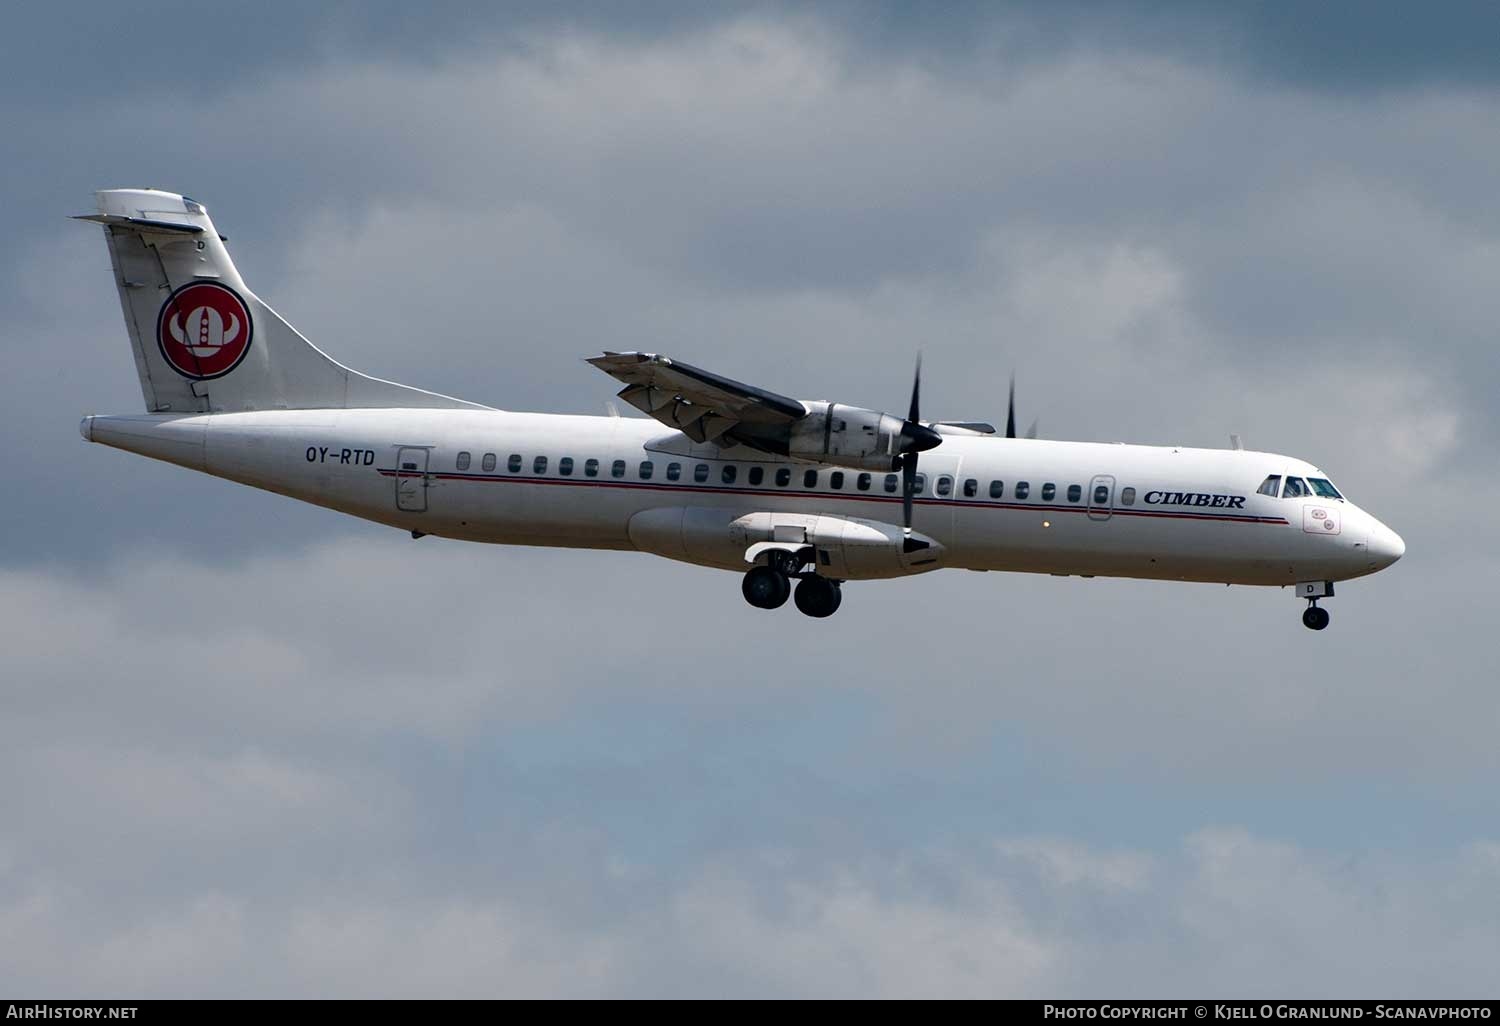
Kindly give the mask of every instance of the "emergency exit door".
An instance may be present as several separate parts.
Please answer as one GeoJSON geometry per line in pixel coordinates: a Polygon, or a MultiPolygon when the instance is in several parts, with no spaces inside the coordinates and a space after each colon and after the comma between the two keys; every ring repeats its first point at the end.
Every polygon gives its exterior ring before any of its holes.
{"type": "Polygon", "coordinates": [[[429,479],[428,470],[429,449],[425,448],[403,447],[397,451],[396,485],[396,505],[399,510],[409,512],[424,512],[428,509],[427,496],[429,479]]]}
{"type": "Polygon", "coordinates": [[[1092,478],[1087,499],[1088,516],[1093,520],[1100,521],[1108,520],[1111,516],[1115,487],[1115,477],[1108,475],[1099,475],[1092,478]]]}

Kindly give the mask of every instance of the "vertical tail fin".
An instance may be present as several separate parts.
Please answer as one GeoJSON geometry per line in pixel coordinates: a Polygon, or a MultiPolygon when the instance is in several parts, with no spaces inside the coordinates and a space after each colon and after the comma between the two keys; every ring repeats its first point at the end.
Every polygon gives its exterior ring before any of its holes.
{"type": "Polygon", "coordinates": [[[155,190],[107,190],[96,193],[98,213],[79,217],[104,225],[115,278],[148,412],[211,412],[244,410],[408,407],[482,409],[487,407],[363,375],[339,364],[320,351],[246,287],[203,205],[183,196],[155,190]]]}

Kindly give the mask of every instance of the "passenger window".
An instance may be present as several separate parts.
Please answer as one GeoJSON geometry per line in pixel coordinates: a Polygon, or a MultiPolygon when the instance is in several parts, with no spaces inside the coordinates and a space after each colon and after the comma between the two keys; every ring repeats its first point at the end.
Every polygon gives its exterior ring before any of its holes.
{"type": "Polygon", "coordinates": [[[1136,490],[1134,486],[1121,489],[1119,496],[1119,500],[1121,505],[1129,506],[1135,504],[1136,494],[1136,490]]]}
{"type": "Polygon", "coordinates": [[[868,473],[860,473],[857,478],[857,488],[861,491],[867,491],[871,488],[872,476],[868,473]]]}
{"type": "Polygon", "coordinates": [[[533,462],[533,474],[542,474],[546,472],[549,459],[545,456],[537,456],[533,462]]]}
{"type": "Polygon", "coordinates": [[[830,474],[830,487],[833,489],[843,489],[845,474],[841,471],[835,471],[830,474]]]}
{"type": "Polygon", "coordinates": [[[952,491],[953,480],[950,476],[944,475],[938,478],[935,486],[936,494],[941,497],[946,497],[950,495],[952,491]]]}
{"type": "Polygon", "coordinates": [[[460,471],[467,471],[471,463],[471,454],[467,451],[462,451],[457,454],[456,461],[456,468],[460,471]]]}
{"type": "Polygon", "coordinates": [[[639,464],[638,473],[641,480],[648,480],[652,478],[654,471],[654,464],[650,461],[643,461],[639,464]]]}
{"type": "Polygon", "coordinates": [[[759,465],[751,467],[748,473],[748,483],[753,486],[757,486],[762,484],[764,476],[764,469],[759,465]]]}
{"type": "Polygon", "coordinates": [[[1069,502],[1076,503],[1081,501],[1082,490],[1080,485],[1075,484],[1069,486],[1067,492],[1067,499],[1069,502]]]}
{"type": "Polygon", "coordinates": [[[732,464],[724,465],[721,475],[722,483],[731,484],[736,480],[737,472],[737,467],[732,464]]]}
{"type": "Polygon", "coordinates": [[[1093,491],[1093,504],[1097,506],[1109,505],[1110,494],[1110,490],[1107,485],[1096,485],[1093,491]]]}
{"type": "Polygon", "coordinates": [[[695,466],[693,478],[696,483],[703,483],[709,479],[710,470],[709,466],[705,464],[699,464],[695,466]]]}
{"type": "Polygon", "coordinates": [[[627,465],[625,460],[614,460],[611,465],[611,476],[615,478],[622,478],[625,476],[627,465]]]}
{"type": "Polygon", "coordinates": [[[523,458],[520,454],[511,454],[508,458],[507,466],[509,473],[518,473],[522,470],[523,458]]]}
{"type": "Polygon", "coordinates": [[[977,496],[978,490],[978,481],[975,479],[966,479],[963,486],[963,494],[965,498],[973,498],[977,496]]]}
{"type": "Polygon", "coordinates": [[[1313,478],[1307,479],[1317,495],[1325,498],[1342,499],[1341,495],[1327,479],[1313,478]]]}
{"type": "Polygon", "coordinates": [[[1015,498],[1023,500],[1029,497],[1029,482],[1022,481],[1015,484],[1014,494],[1015,498]]]}
{"type": "Polygon", "coordinates": [[[785,487],[789,485],[791,478],[791,472],[789,468],[782,467],[777,469],[775,476],[775,484],[779,487],[785,487]]]}
{"type": "Polygon", "coordinates": [[[1041,493],[1041,497],[1043,501],[1051,501],[1055,499],[1056,493],[1056,484],[1048,482],[1043,485],[1041,493]]]}
{"type": "Polygon", "coordinates": [[[989,496],[993,499],[998,499],[1002,497],[1004,488],[1002,480],[991,480],[989,487],[989,496]]]}
{"type": "Polygon", "coordinates": [[[592,478],[597,476],[599,468],[599,460],[590,458],[586,460],[584,467],[584,472],[585,476],[592,478]]]}
{"type": "Polygon", "coordinates": [[[1304,497],[1308,494],[1308,490],[1301,478],[1288,476],[1285,481],[1285,485],[1282,498],[1304,497]]]}
{"type": "Polygon", "coordinates": [[[495,470],[497,461],[495,453],[485,453],[482,459],[482,470],[486,472],[491,472],[495,470]]]}
{"type": "Polygon", "coordinates": [[[1268,476],[1262,484],[1257,490],[1257,493],[1271,497],[1277,497],[1279,492],[1281,476],[1273,474],[1268,476]]]}
{"type": "Polygon", "coordinates": [[[669,464],[666,470],[666,478],[670,481],[678,481],[681,476],[681,470],[682,468],[680,463],[673,462],[669,464]]]}
{"type": "Polygon", "coordinates": [[[919,495],[924,493],[926,489],[926,476],[921,474],[917,474],[914,479],[913,492],[914,495],[919,495]]]}
{"type": "Polygon", "coordinates": [[[558,467],[558,474],[565,476],[570,476],[574,468],[574,460],[570,457],[564,457],[560,459],[558,467]]]}
{"type": "Polygon", "coordinates": [[[815,470],[806,470],[803,476],[803,487],[808,489],[816,487],[817,481],[817,476],[818,472],[815,470]]]}
{"type": "Polygon", "coordinates": [[[884,490],[888,493],[893,493],[897,492],[899,485],[899,479],[897,474],[886,474],[884,481],[884,490]]]}

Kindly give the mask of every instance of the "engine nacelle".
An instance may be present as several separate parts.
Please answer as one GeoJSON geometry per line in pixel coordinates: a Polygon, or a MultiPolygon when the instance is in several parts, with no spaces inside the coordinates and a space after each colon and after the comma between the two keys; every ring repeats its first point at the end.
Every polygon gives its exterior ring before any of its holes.
{"type": "Polygon", "coordinates": [[[900,436],[904,423],[901,419],[876,411],[819,401],[804,403],[809,412],[791,425],[787,453],[792,460],[878,471],[896,470],[900,436]]]}
{"type": "Polygon", "coordinates": [[[743,571],[775,549],[805,555],[820,575],[840,580],[892,578],[926,572],[941,566],[946,550],[935,540],[915,532],[908,538],[898,525],[858,518],[813,514],[759,512],[737,516],[732,511],[701,507],[666,507],[639,512],[629,520],[629,536],[638,549],[681,561],[743,571]]]}

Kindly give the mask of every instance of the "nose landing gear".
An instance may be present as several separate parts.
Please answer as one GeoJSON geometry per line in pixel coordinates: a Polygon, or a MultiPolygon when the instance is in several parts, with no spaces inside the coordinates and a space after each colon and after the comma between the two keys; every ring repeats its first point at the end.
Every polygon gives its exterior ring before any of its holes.
{"type": "Polygon", "coordinates": [[[1320,631],[1326,628],[1330,621],[1330,616],[1327,610],[1317,606],[1316,600],[1312,599],[1304,613],[1302,618],[1304,625],[1311,630],[1320,631]]]}
{"type": "Polygon", "coordinates": [[[1296,586],[1297,596],[1308,600],[1308,605],[1302,617],[1304,626],[1315,631],[1322,631],[1328,626],[1330,619],[1329,613],[1318,605],[1318,599],[1334,597],[1334,581],[1324,581],[1308,581],[1298,582],[1296,586]]]}

